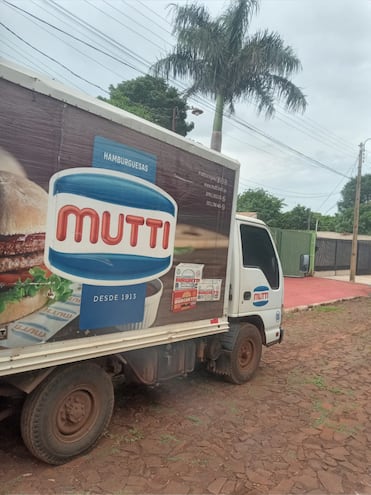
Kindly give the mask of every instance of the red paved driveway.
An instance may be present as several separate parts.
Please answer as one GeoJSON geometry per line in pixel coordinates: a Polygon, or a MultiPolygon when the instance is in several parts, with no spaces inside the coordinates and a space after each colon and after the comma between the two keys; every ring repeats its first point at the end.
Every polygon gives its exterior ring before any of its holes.
{"type": "Polygon", "coordinates": [[[369,285],[348,282],[318,277],[309,277],[299,278],[285,277],[284,302],[284,307],[286,310],[296,308],[294,307],[308,306],[340,300],[363,296],[371,296],[371,286],[369,285]]]}

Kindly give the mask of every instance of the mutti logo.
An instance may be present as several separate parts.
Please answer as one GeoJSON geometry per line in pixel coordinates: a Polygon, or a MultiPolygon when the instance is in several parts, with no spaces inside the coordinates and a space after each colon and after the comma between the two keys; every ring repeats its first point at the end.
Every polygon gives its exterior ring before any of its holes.
{"type": "Polygon", "coordinates": [[[158,187],[142,179],[119,172],[102,169],[76,168],[57,173],[50,180],[48,212],[48,224],[46,238],[45,262],[55,273],[75,281],[99,285],[130,285],[145,282],[163,275],[171,268],[174,244],[177,214],[177,206],[173,198],[158,187]]]}
{"type": "Polygon", "coordinates": [[[265,306],[269,301],[269,288],[265,286],[259,286],[254,289],[253,296],[253,305],[258,307],[265,306]]]}

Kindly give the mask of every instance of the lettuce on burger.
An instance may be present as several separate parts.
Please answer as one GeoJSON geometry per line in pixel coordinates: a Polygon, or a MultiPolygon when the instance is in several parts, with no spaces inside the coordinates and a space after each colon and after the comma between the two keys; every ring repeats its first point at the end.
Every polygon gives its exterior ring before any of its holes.
{"type": "Polygon", "coordinates": [[[5,171],[0,171],[0,324],[2,324],[19,319],[41,308],[50,300],[66,300],[72,293],[70,286],[71,282],[51,273],[43,264],[47,203],[48,195],[40,186],[25,177],[5,171]]]}

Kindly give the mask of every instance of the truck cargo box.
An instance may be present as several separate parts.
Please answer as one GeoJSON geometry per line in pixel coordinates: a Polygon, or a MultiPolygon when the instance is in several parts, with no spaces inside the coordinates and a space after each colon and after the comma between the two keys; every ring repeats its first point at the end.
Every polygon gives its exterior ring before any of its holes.
{"type": "Polygon", "coordinates": [[[0,67],[0,317],[0,376],[98,356],[225,331],[228,327],[227,317],[229,284],[231,223],[235,211],[238,177],[238,164],[224,156],[99,100],[77,92],[66,91],[63,86],[3,61],[0,67]]]}

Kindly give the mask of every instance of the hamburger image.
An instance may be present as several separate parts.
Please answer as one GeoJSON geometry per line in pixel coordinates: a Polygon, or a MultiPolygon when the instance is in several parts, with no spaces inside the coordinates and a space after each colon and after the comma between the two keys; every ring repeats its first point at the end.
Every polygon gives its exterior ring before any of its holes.
{"type": "Polygon", "coordinates": [[[22,176],[27,178],[27,175],[24,169],[18,160],[10,153],[6,150],[0,146],[0,170],[10,172],[14,174],[22,176]]]}
{"type": "Polygon", "coordinates": [[[0,325],[19,319],[41,308],[50,300],[66,300],[72,292],[69,287],[71,282],[50,273],[43,263],[48,195],[40,186],[23,176],[6,171],[0,169],[0,325]]]}

